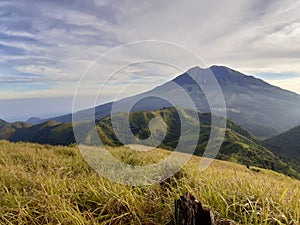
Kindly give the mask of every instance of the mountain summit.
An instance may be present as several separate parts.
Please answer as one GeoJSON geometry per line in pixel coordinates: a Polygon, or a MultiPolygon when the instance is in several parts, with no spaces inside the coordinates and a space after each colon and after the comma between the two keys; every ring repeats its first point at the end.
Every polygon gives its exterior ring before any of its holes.
{"type": "Polygon", "coordinates": [[[222,89],[225,99],[228,111],[228,116],[236,122],[254,133],[255,135],[265,137],[273,135],[289,129],[300,124],[300,96],[297,94],[269,84],[262,80],[251,76],[247,76],[227,68],[225,71],[224,67],[216,67],[212,69],[222,89]]]}
{"type": "MultiPolygon", "coordinates": [[[[182,107],[186,106],[184,96],[181,96],[179,89],[183,89],[193,100],[197,108],[201,112],[209,112],[210,108],[204,93],[197,83],[199,83],[204,86],[207,85],[209,79],[213,79],[214,75],[223,93],[226,105],[227,114],[230,119],[247,129],[257,136],[265,138],[280,133],[300,124],[300,95],[269,84],[261,79],[246,75],[224,66],[212,66],[206,69],[198,67],[193,67],[185,73],[175,78],[171,81],[157,87],[147,92],[123,99],[118,101],[121,112],[122,106],[126,106],[133,102],[137,102],[131,111],[156,110],[165,107],[171,107],[172,104],[161,98],[156,98],[152,96],[171,97],[176,96],[178,105],[182,107]]],[[[112,102],[96,107],[96,119],[100,119],[111,114],[112,102]]],[[[72,120],[72,114],[50,119],[62,122],[68,122],[72,120]]],[[[83,115],[90,111],[88,110],[77,112],[83,115]]],[[[215,88],[211,88],[209,92],[213,93],[215,88]]]]}
{"type": "MultiPolygon", "coordinates": [[[[209,70],[213,73],[223,93],[227,109],[227,113],[228,117],[243,127],[249,130],[257,136],[262,137],[268,137],[289,129],[296,124],[300,124],[300,96],[297,94],[272,85],[260,79],[246,75],[232,69],[222,66],[212,66],[206,70],[198,67],[191,68],[187,73],[181,75],[174,79],[175,82],[187,90],[194,99],[204,98],[203,94],[199,88],[195,88],[196,84],[191,76],[199,82],[205,85],[205,81],[211,78],[211,73],[206,72],[209,70]]],[[[202,109],[200,106],[200,111],[205,111],[209,110],[208,105],[202,105],[202,109]]]]}

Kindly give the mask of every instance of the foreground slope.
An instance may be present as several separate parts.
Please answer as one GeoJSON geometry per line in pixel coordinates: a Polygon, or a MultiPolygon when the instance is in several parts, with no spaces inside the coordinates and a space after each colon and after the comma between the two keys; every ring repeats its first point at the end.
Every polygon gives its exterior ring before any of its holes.
{"type": "MultiPolygon", "coordinates": [[[[15,143],[15,144],[0,140],[0,224],[153,224],[168,224],[173,220],[174,200],[187,192],[193,193],[204,205],[213,209],[218,221],[234,221],[239,224],[299,224],[300,220],[300,182],[280,174],[270,171],[261,169],[257,172],[237,164],[216,160],[207,170],[200,172],[198,168],[200,158],[194,156],[184,169],[167,183],[148,186],[134,187],[113,183],[96,174],[84,161],[76,148],[35,144],[15,143]]],[[[120,160],[133,165],[143,165],[156,162],[167,156],[170,152],[158,149],[150,152],[135,152],[122,147],[109,149],[110,153],[120,160]]]]}
{"type": "MultiPolygon", "coordinates": [[[[174,99],[178,106],[186,107],[185,97],[180,95],[181,91],[178,89],[182,88],[191,98],[195,102],[197,109],[201,112],[209,112],[210,110],[205,95],[202,90],[197,84],[198,83],[204,86],[207,85],[214,75],[218,82],[223,93],[227,109],[228,117],[235,122],[259,137],[270,137],[285,131],[300,123],[300,95],[269,84],[262,80],[252,76],[248,76],[232,69],[222,66],[214,66],[204,69],[197,67],[193,68],[172,80],[147,92],[118,101],[120,107],[130,105],[131,102],[136,102],[133,111],[152,110],[156,110],[165,107],[171,107],[169,102],[152,96],[159,96],[166,99],[174,99]],[[137,102],[138,98],[143,100],[137,102]]],[[[111,114],[112,102],[95,107],[96,118],[101,119],[111,114]]],[[[70,122],[73,116],[70,114],[53,118],[51,119],[61,122],[70,122]]],[[[84,118],[91,110],[85,110],[77,113],[84,118]]],[[[208,94],[214,96],[214,86],[208,94]]]]}

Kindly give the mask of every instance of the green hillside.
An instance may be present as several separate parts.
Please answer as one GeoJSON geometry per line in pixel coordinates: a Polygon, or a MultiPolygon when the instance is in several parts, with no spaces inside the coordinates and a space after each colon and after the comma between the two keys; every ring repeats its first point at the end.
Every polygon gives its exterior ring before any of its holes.
{"type": "MultiPolygon", "coordinates": [[[[258,144],[253,135],[231,121],[227,119],[227,127],[224,140],[217,158],[220,159],[240,163],[246,165],[251,165],[274,170],[295,177],[299,178],[300,169],[297,173],[294,168],[266,148],[258,144]]],[[[147,138],[150,134],[149,127],[149,123],[151,119],[159,115],[163,118],[168,128],[166,136],[159,147],[172,150],[177,146],[180,135],[180,120],[178,114],[174,108],[169,108],[160,110],[139,112],[130,114],[130,127],[137,138],[147,138]]],[[[201,123],[200,134],[193,133],[191,132],[186,134],[187,144],[190,138],[191,139],[200,137],[194,154],[200,156],[203,154],[209,138],[211,127],[210,114],[206,113],[204,114],[198,113],[201,123]]],[[[100,120],[97,124],[99,134],[103,143],[112,146],[120,146],[121,144],[115,135],[111,125],[111,117],[107,117],[104,119],[100,120]]],[[[122,113],[115,117],[119,116],[120,120],[127,117],[128,115],[122,113]]],[[[135,140],[127,140],[130,141],[139,144],[139,142],[135,140]]],[[[127,135],[123,133],[125,139],[127,135]]]]}
{"type": "MultiPolygon", "coordinates": [[[[0,224],[30,224],[34,225],[47,224],[143,224],[155,225],[168,224],[174,220],[174,200],[187,192],[191,192],[207,207],[212,209],[219,224],[252,224],[256,225],[261,224],[299,224],[300,220],[300,182],[278,173],[262,169],[258,173],[241,165],[228,162],[215,160],[207,170],[200,172],[198,168],[200,158],[194,156],[183,169],[167,183],[155,184],[149,186],[133,187],[111,182],[97,174],[88,166],[75,147],[54,146],[24,143],[10,143],[6,141],[0,141],[0,224]]],[[[158,149],[148,152],[141,152],[131,151],[124,147],[107,149],[117,158],[133,165],[143,165],[156,162],[169,155],[169,151],[158,149]]]]}
{"type": "Polygon", "coordinates": [[[262,144],[270,149],[276,154],[283,158],[296,168],[299,172],[300,170],[300,126],[298,126],[288,131],[281,134],[273,137],[262,142],[262,144]]]}
{"type": "MultiPolygon", "coordinates": [[[[193,140],[198,140],[194,154],[201,156],[206,148],[211,129],[211,117],[210,113],[198,114],[200,122],[200,133],[194,132],[197,128],[191,116],[192,112],[188,110],[181,110],[182,117],[189,124],[188,130],[181,134],[181,128],[180,117],[175,108],[165,108],[160,110],[150,111],[134,112],[129,115],[125,113],[120,113],[113,115],[118,122],[117,128],[113,129],[110,116],[96,122],[96,128],[103,144],[115,147],[123,145],[120,141],[120,138],[128,144],[140,144],[152,146],[154,140],[162,136],[162,129],[164,126],[161,121],[157,121],[157,124],[152,123],[153,129],[153,138],[146,142],[140,142],[150,136],[149,123],[154,118],[161,117],[165,123],[166,135],[160,143],[159,147],[171,150],[175,149],[179,141],[179,136],[183,141],[183,145],[179,150],[183,152],[187,152],[184,146],[190,146],[193,140]],[[126,125],[124,121],[129,116],[130,123],[130,130],[135,136],[131,136],[123,130],[126,125]],[[117,138],[115,131],[120,134],[117,138]]],[[[223,143],[217,157],[219,159],[235,162],[246,165],[262,167],[286,174],[300,179],[300,169],[296,173],[297,166],[288,164],[266,148],[259,145],[252,134],[228,119],[223,143]]],[[[61,123],[54,121],[49,121],[42,124],[16,129],[7,139],[11,141],[22,141],[56,145],[67,145],[75,143],[73,131],[72,123],[61,123]]],[[[91,135],[89,130],[84,130],[83,143],[89,145],[93,144],[91,135]]],[[[85,123],[77,123],[77,126],[81,126],[80,130],[86,129],[82,125],[85,123]]],[[[213,127],[217,130],[222,128],[213,127]]]]}
{"type": "Polygon", "coordinates": [[[7,140],[14,141],[22,141],[39,143],[43,144],[62,145],[67,145],[75,142],[73,131],[72,123],[61,123],[54,121],[49,121],[44,123],[24,128],[16,130],[16,132],[10,136],[11,137],[7,140]]]}

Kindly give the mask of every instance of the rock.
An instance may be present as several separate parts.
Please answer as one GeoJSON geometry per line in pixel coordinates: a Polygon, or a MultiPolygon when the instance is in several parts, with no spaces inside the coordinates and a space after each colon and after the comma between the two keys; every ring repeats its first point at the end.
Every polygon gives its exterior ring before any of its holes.
{"type": "Polygon", "coordinates": [[[215,224],[214,220],[214,216],[211,210],[203,207],[201,203],[190,193],[186,193],[184,196],[180,196],[180,198],[176,200],[175,201],[175,224],[178,225],[213,225],[215,224]]]}

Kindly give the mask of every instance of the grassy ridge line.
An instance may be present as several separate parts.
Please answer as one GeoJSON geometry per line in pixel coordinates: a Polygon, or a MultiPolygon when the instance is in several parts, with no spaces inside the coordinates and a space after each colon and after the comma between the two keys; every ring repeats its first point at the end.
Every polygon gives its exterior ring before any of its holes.
{"type": "MultiPolygon", "coordinates": [[[[130,122],[130,127],[134,135],[140,139],[147,139],[151,134],[149,128],[149,124],[152,118],[155,118],[159,114],[166,123],[167,129],[166,135],[159,147],[162,148],[172,150],[178,146],[179,139],[183,140],[186,146],[190,146],[194,145],[189,141],[199,139],[194,154],[198,156],[202,156],[204,152],[211,133],[211,115],[207,113],[197,113],[200,121],[200,133],[190,131],[186,133],[181,134],[181,122],[181,117],[185,119],[190,125],[190,129],[195,129],[197,126],[188,114],[194,113],[188,109],[180,110],[181,116],[180,116],[175,108],[167,108],[159,110],[152,111],[134,112],[129,114],[130,122]]],[[[222,145],[216,159],[219,159],[235,162],[246,165],[251,165],[269,169],[300,179],[300,169],[295,165],[290,165],[281,158],[276,155],[268,149],[258,144],[254,136],[248,131],[229,120],[226,120],[227,126],[224,139],[222,145]]],[[[120,146],[122,144],[115,134],[110,117],[107,117],[97,122],[97,131],[103,143],[112,146],[120,146]]],[[[116,113],[114,119],[119,121],[117,129],[125,142],[130,143],[134,143],[138,142],[133,137],[122,131],[124,125],[123,120],[129,116],[123,113],[116,113]]],[[[151,133],[158,137],[161,136],[161,123],[151,133]]],[[[217,121],[222,119],[217,117],[217,121]]],[[[179,150],[184,152],[184,148],[179,150]]],[[[220,128],[213,127],[217,130],[220,128]]],[[[150,140],[149,145],[152,145],[150,140]]]]}
{"type": "MultiPolygon", "coordinates": [[[[160,148],[174,150],[178,145],[180,139],[184,146],[194,146],[193,140],[198,140],[194,153],[195,155],[202,156],[204,152],[211,133],[211,115],[208,113],[197,113],[200,121],[200,134],[199,128],[192,115],[196,116],[194,111],[184,109],[178,110],[172,107],[153,111],[147,111],[133,112],[129,114],[123,113],[118,113],[114,114],[114,120],[117,126],[112,127],[112,117],[110,116],[96,122],[96,128],[101,140],[103,144],[116,147],[124,144],[121,143],[135,143],[153,145],[152,140],[160,142],[160,148]],[[181,119],[189,124],[187,132],[182,132],[181,125],[181,119]],[[166,126],[159,120],[153,121],[152,119],[159,116],[164,120],[166,126]],[[128,115],[130,124],[130,133],[126,132],[127,124],[128,115]],[[154,136],[146,143],[139,140],[145,141],[150,135],[154,136]],[[153,130],[150,132],[149,128],[150,120],[153,130]],[[115,135],[117,130],[119,135],[115,135]],[[166,132],[163,131],[165,127],[166,132]],[[165,137],[162,136],[166,133],[165,137]]],[[[290,164],[266,148],[260,145],[254,136],[248,131],[227,119],[227,126],[224,140],[217,158],[219,159],[270,169],[300,179],[300,170],[299,163],[290,164]]],[[[9,138],[1,136],[1,126],[0,129],[0,139],[3,138],[16,142],[20,141],[31,142],[35,142],[43,144],[62,145],[68,145],[76,142],[74,137],[72,123],[61,123],[54,121],[49,121],[44,123],[33,126],[16,129],[14,134],[12,132],[9,138]]],[[[82,139],[86,145],[93,145],[98,144],[98,137],[91,132],[90,128],[85,127],[85,122],[73,124],[83,135],[82,139]]],[[[4,122],[5,130],[13,125],[4,122]]],[[[220,122],[223,119],[217,117],[215,120],[220,122]]],[[[188,150],[184,147],[180,147],[181,151],[188,150]]],[[[214,127],[217,131],[222,129],[214,127]]],[[[6,136],[9,134],[4,132],[6,136]]]]}
{"type": "MultiPolygon", "coordinates": [[[[172,179],[170,185],[163,187],[158,184],[144,187],[132,187],[114,183],[99,176],[88,166],[82,158],[77,148],[23,143],[11,143],[4,141],[0,141],[0,224],[166,224],[172,220],[172,215],[174,200],[187,191],[191,192],[206,205],[214,209],[217,213],[218,218],[232,220],[240,224],[300,224],[300,182],[275,172],[261,169],[259,173],[254,172],[241,165],[217,160],[204,172],[199,172],[198,167],[200,158],[194,156],[182,171],[178,179],[172,179]]],[[[136,152],[122,147],[108,149],[117,158],[133,165],[142,165],[146,163],[158,161],[167,156],[170,152],[163,150],[158,150],[147,152],[136,152]]]]}

